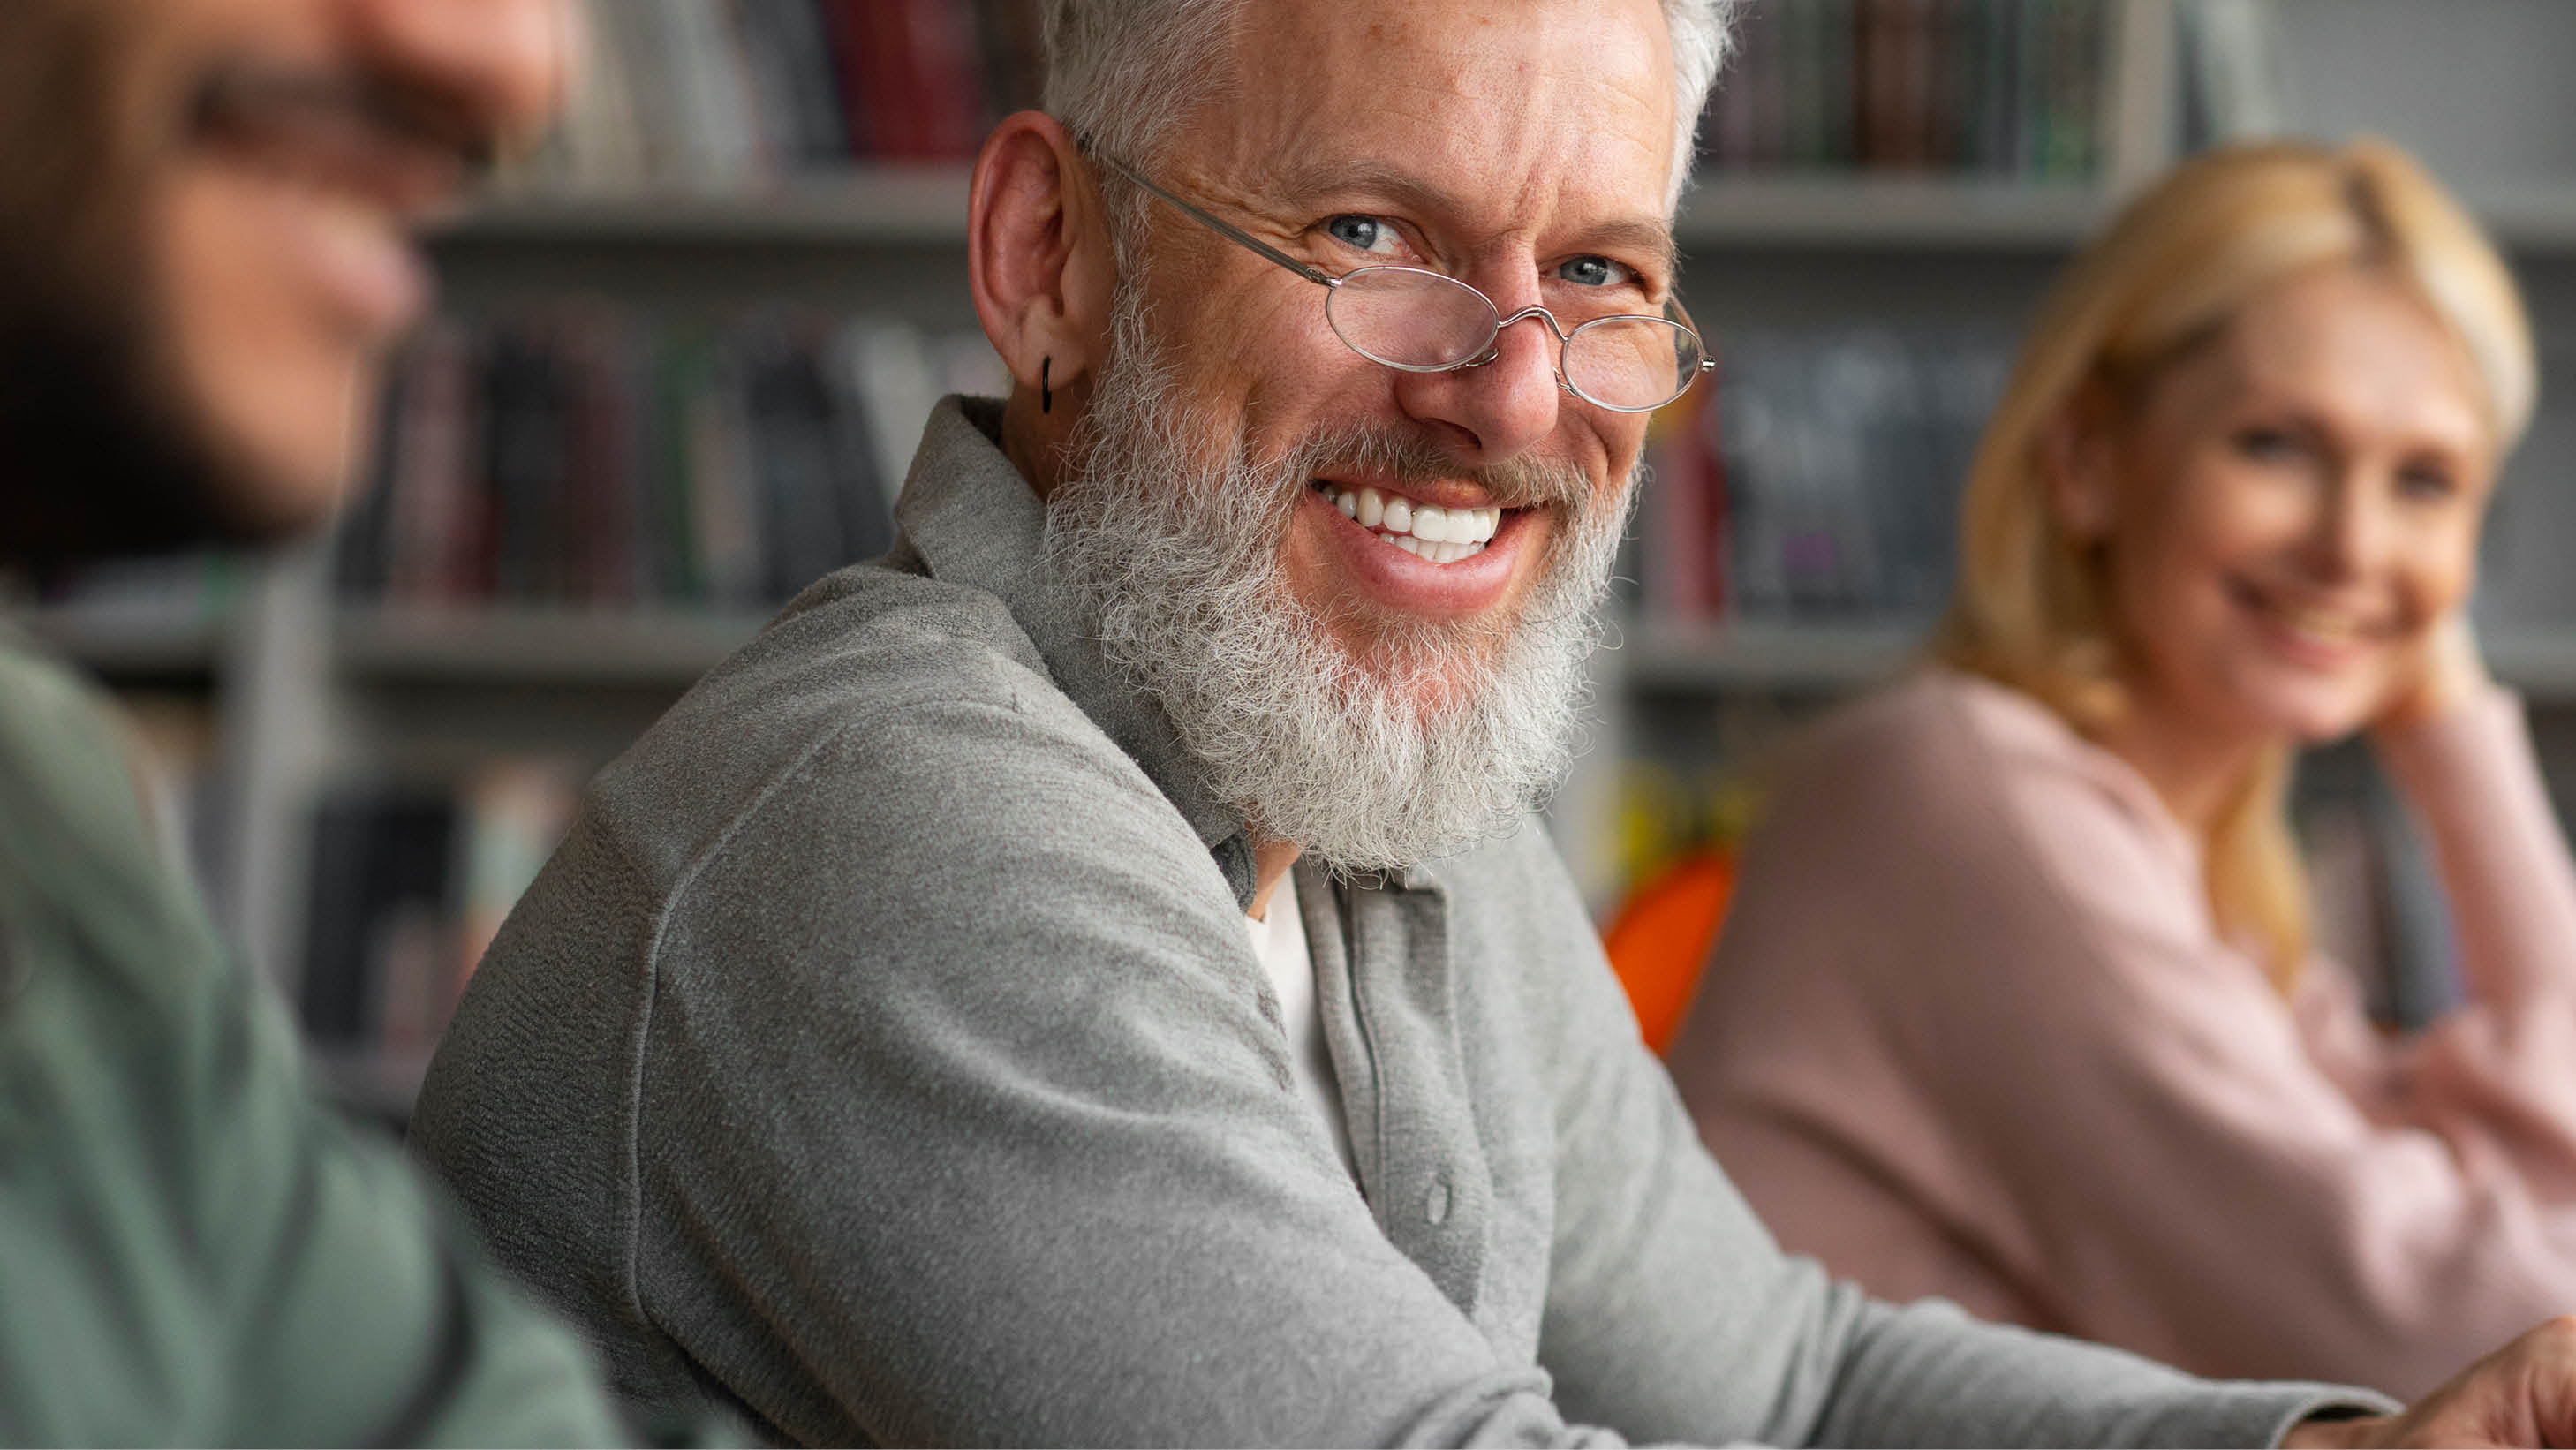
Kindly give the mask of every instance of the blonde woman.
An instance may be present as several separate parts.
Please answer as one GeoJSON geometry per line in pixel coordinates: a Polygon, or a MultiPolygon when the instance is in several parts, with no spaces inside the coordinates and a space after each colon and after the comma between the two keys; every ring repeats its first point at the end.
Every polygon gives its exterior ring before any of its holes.
{"type": "Polygon", "coordinates": [[[2469,218],[2399,151],[2373,144],[2244,148],[2194,160],[2133,205],[2072,266],[2041,316],[1977,456],[1965,503],[1961,583],[1927,669],[1824,725],[1788,776],[1745,861],[1733,912],[1671,1061],[1707,1139],[1783,1240],[1889,1296],[1946,1295],[1983,1314],[2108,1341],[2208,1373],[2354,1380],[2412,1397],[2486,1346],[2576,1304],[2576,876],[2542,790],[2518,701],[2489,680],[2462,614],[2491,483],[2534,400],[2533,349],[2511,277],[2469,218]],[[2281,795],[2293,750],[2363,730],[2427,828],[2456,925],[2466,1004],[2407,1041],[2371,1029],[2344,972],[2311,953],[2308,902],[2281,795]]]}

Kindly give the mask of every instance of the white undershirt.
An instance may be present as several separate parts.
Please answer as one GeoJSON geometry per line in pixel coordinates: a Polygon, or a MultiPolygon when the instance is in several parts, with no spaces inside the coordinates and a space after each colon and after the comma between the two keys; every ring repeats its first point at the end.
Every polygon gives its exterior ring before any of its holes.
{"type": "Polygon", "coordinates": [[[1313,960],[1297,899],[1293,874],[1275,888],[1265,919],[1245,918],[1254,952],[1270,978],[1281,1009],[1294,1082],[1299,1094],[1326,1126],[1345,1169],[1356,1177],[1355,1162],[1317,1010],[1313,960]]]}

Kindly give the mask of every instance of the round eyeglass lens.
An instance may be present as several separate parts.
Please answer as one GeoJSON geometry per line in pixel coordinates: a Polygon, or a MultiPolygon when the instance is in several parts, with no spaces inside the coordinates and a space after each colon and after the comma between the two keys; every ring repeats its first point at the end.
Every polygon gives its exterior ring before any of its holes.
{"type": "Polygon", "coordinates": [[[1671,402],[1687,390],[1701,368],[1702,348],[1694,333],[1678,323],[1648,317],[1624,316],[1596,320],[1575,329],[1564,346],[1563,363],[1567,384],[1587,401],[1621,411],[1648,411],[1671,402]]]}
{"type": "Polygon", "coordinates": [[[1498,318],[1485,296],[1457,280],[1422,269],[1389,266],[1363,268],[1346,275],[1326,295],[1327,321],[1349,347],[1375,362],[1408,371],[1436,371],[1456,367],[1481,353],[1493,342],[1498,318]]]}

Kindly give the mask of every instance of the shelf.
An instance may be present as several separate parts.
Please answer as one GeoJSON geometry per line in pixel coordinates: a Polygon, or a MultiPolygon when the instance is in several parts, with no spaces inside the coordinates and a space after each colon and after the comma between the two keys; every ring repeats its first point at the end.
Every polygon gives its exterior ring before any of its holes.
{"type": "Polygon", "coordinates": [[[409,682],[568,684],[684,688],[754,637],[766,616],[704,614],[669,611],[634,613],[567,613],[467,610],[440,612],[377,610],[345,614],[336,630],[336,659],[353,676],[409,682]]]}
{"type": "Polygon", "coordinates": [[[2473,184],[2463,187],[2463,199],[2506,249],[2530,253],[2576,253],[2576,177],[2560,182],[2510,185],[2473,184]]]}
{"type": "MultiPolygon", "coordinates": [[[[1633,622],[1626,625],[1612,668],[1631,687],[1666,693],[1714,692],[1735,689],[1784,688],[1841,691],[1862,688],[1892,678],[1920,655],[1924,628],[1900,624],[1786,624],[1678,625],[1633,622]]],[[[2534,626],[2508,627],[2486,633],[2481,642],[2494,678],[2539,705],[2576,705],[2576,623],[2562,629],[2534,626]]]]}
{"type": "MultiPolygon", "coordinates": [[[[963,243],[969,173],[962,165],[859,169],[841,177],[807,176],[760,189],[680,191],[652,194],[504,194],[431,231],[432,241],[568,245],[963,243]]],[[[1703,178],[1686,200],[1676,230],[1686,246],[1792,243],[1859,247],[2064,249],[2083,238],[2103,213],[2103,196],[2094,186],[1906,176],[1752,176],[1721,173],[1703,178]]]]}
{"type": "Polygon", "coordinates": [[[9,622],[49,648],[99,674],[111,676],[166,676],[211,674],[215,667],[224,625],[217,619],[200,611],[76,606],[6,614],[9,622]]]}
{"type": "MultiPolygon", "coordinates": [[[[808,176],[761,189],[680,191],[646,194],[502,195],[430,231],[431,242],[574,246],[963,244],[968,173],[961,165],[909,169],[868,169],[840,178],[808,176]]],[[[1784,176],[1719,173],[1703,177],[1685,199],[1675,230],[1684,247],[1715,248],[1792,244],[1843,249],[2061,251],[2080,244],[2108,216],[2107,196],[2095,186],[1907,176],[1784,176]]],[[[2528,252],[2576,252],[2576,178],[2564,183],[2468,185],[2463,198],[2506,247],[2528,252]]]]}
{"type": "Polygon", "coordinates": [[[1737,623],[1683,626],[1648,622],[1627,625],[1612,668],[1631,687],[1669,694],[1755,688],[1847,691],[1878,683],[1902,671],[1918,654],[1925,627],[1908,623],[1840,624],[1737,623]]]}
{"type": "Polygon", "coordinates": [[[355,1047],[315,1047],[309,1052],[314,1071],[330,1098],[349,1112],[397,1131],[409,1119],[429,1067],[428,1054],[396,1055],[355,1047]]]}
{"type": "Polygon", "coordinates": [[[2480,642],[2490,669],[2499,683],[2518,691],[2535,704],[2576,704],[2576,624],[2559,630],[2533,626],[2508,627],[2482,633],[2480,642]]]}
{"type": "Polygon", "coordinates": [[[2043,184],[1927,176],[1746,176],[1721,172],[1701,177],[1686,199],[1675,229],[1684,247],[1788,243],[1851,248],[2064,250],[2081,241],[2105,213],[2104,193],[2091,185],[2043,184]]]}
{"type": "Polygon", "coordinates": [[[590,246],[629,244],[817,244],[963,243],[967,218],[968,170],[962,166],[858,169],[843,176],[808,176],[757,189],[678,191],[650,194],[502,194],[429,232],[431,242],[490,242],[590,246]]]}

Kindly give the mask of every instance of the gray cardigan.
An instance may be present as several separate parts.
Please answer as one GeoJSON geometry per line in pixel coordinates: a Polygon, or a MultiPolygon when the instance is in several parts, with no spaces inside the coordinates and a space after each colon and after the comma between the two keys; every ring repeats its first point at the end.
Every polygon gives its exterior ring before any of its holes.
{"type": "Polygon", "coordinates": [[[594,782],[569,839],[500,934],[433,1066],[413,1133],[507,1259],[595,1336],[624,1394],[651,1402],[711,1391],[800,1442],[1549,1443],[1634,1439],[1870,1443],[2264,1442],[2320,1404],[2378,1402],[2316,1387],[2207,1384],[2108,1350],[1973,1323],[1945,1305],[1882,1306],[1778,1250],[1703,1149],[1635,1027],[1558,860],[1535,826],[1456,859],[1357,884],[1300,877],[1324,1027],[1359,1171],[1356,1185],[1293,1083],[1277,1005],[1242,924],[1253,873],[1240,818],[1206,793],[1162,713],[1108,670],[1037,567],[1043,511],[992,441],[996,410],[950,399],[933,418],[901,500],[897,552],[817,583],[594,782]]]}

